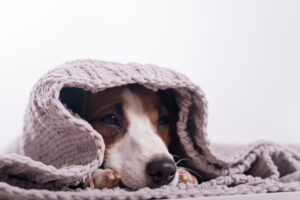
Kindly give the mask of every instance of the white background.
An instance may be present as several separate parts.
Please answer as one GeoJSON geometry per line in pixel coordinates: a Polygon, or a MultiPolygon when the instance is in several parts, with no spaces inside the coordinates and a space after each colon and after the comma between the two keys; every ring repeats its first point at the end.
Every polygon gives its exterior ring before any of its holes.
{"type": "Polygon", "coordinates": [[[39,77],[50,69],[66,61],[81,58],[93,58],[111,61],[151,63],[175,69],[184,73],[201,86],[205,93],[209,102],[208,135],[212,142],[235,143],[248,143],[260,139],[266,139],[281,143],[300,143],[300,1],[281,0],[213,1],[166,0],[162,1],[89,1],[60,1],[12,1],[0,2],[0,146],[1,151],[12,139],[21,134],[25,107],[32,87],[39,77]]]}

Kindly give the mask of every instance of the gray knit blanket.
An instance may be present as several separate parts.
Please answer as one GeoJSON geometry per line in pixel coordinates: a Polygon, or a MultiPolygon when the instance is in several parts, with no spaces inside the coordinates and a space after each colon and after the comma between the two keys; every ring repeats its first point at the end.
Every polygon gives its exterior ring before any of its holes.
{"type": "Polygon", "coordinates": [[[65,63],[50,71],[40,78],[32,90],[24,119],[23,133],[12,147],[8,153],[0,156],[0,199],[131,199],[173,198],[260,193],[291,191],[300,191],[300,147],[285,147],[270,142],[262,141],[243,147],[225,146],[212,146],[207,139],[206,127],[207,119],[207,103],[201,89],[184,75],[172,70],[149,64],[145,65],[134,63],[123,64],[96,60],[78,60],[65,63]],[[109,88],[133,83],[140,84],[155,91],[169,89],[174,90],[174,96],[178,109],[177,134],[180,142],[178,155],[187,160],[187,162],[182,162],[184,166],[196,172],[201,178],[198,185],[180,183],[176,186],[163,186],[156,189],[144,188],[134,191],[125,188],[105,189],[104,190],[85,188],[82,183],[102,164],[104,152],[104,144],[101,135],[93,129],[90,124],[62,103],[60,96],[61,90],[66,87],[79,88],[93,92],[98,92],[109,88]]]}

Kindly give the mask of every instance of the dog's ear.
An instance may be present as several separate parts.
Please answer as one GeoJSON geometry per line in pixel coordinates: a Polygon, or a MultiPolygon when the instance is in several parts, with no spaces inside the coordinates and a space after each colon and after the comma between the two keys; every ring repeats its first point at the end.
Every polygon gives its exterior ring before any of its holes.
{"type": "Polygon", "coordinates": [[[86,115],[87,100],[89,92],[84,90],[80,88],[68,87],[64,87],[60,92],[60,101],[65,104],[66,104],[67,108],[71,109],[74,113],[78,113],[79,115],[80,116],[85,119],[86,115]]]}
{"type": "Polygon", "coordinates": [[[176,161],[182,152],[181,145],[177,132],[177,127],[178,115],[179,109],[176,103],[175,97],[175,93],[172,89],[168,89],[166,90],[159,90],[158,93],[160,96],[164,105],[168,110],[170,118],[170,130],[171,140],[169,144],[168,145],[168,149],[171,154],[176,155],[175,159],[176,161]]]}
{"type": "MultiPolygon", "coordinates": [[[[161,97],[162,100],[164,105],[165,105],[169,112],[171,121],[170,133],[171,135],[171,140],[168,146],[168,147],[169,152],[174,156],[175,163],[176,162],[183,158],[188,158],[187,154],[186,154],[182,145],[180,142],[179,137],[177,133],[177,124],[178,118],[179,108],[176,102],[175,95],[175,91],[171,89],[167,89],[169,90],[159,90],[158,92],[161,97]]],[[[188,159],[178,163],[178,166],[184,166],[188,165],[188,159]]]]}

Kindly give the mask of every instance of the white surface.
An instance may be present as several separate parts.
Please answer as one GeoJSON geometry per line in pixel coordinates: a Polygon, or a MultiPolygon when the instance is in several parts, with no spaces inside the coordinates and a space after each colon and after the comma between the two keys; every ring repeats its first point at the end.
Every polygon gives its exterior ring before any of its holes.
{"type": "Polygon", "coordinates": [[[92,58],[123,62],[135,61],[145,63],[153,63],[175,69],[186,74],[203,88],[209,102],[208,136],[212,141],[230,143],[248,143],[262,138],[285,143],[300,143],[300,137],[300,56],[300,11],[300,1],[283,0],[221,1],[177,1],[171,0],[167,1],[57,1],[0,1],[0,104],[1,108],[0,121],[0,150],[4,148],[13,138],[20,134],[22,127],[22,120],[29,94],[33,85],[41,75],[51,68],[68,60],[80,58],[92,58]]]}
{"type": "Polygon", "coordinates": [[[300,198],[300,192],[283,192],[281,193],[275,193],[259,194],[241,195],[224,196],[214,197],[209,197],[191,198],[184,198],[187,200],[299,200],[300,198]]]}

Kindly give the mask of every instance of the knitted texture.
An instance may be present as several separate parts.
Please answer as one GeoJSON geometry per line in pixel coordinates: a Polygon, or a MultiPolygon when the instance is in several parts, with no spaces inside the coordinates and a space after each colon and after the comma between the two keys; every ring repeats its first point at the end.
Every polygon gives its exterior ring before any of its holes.
{"type": "Polygon", "coordinates": [[[290,148],[264,141],[257,142],[246,147],[234,148],[210,145],[206,135],[207,111],[207,104],[202,90],[185,76],[172,70],[151,65],[143,65],[136,63],[123,64],[96,60],[77,60],[65,63],[41,77],[33,89],[25,115],[24,122],[23,134],[15,145],[15,152],[0,156],[0,197],[5,199],[130,199],[174,198],[222,195],[292,191],[300,190],[300,156],[299,147],[290,148]],[[177,126],[177,131],[184,155],[190,159],[187,167],[191,168],[203,178],[203,182],[198,185],[186,184],[181,183],[176,186],[165,186],[155,189],[145,188],[135,191],[118,188],[114,189],[94,190],[87,188],[70,189],[86,181],[89,176],[100,166],[103,160],[105,146],[102,137],[90,124],[64,105],[60,99],[60,91],[65,87],[79,88],[96,93],[105,89],[134,83],[140,84],[154,91],[168,89],[174,89],[174,97],[179,108],[177,126]]]}

